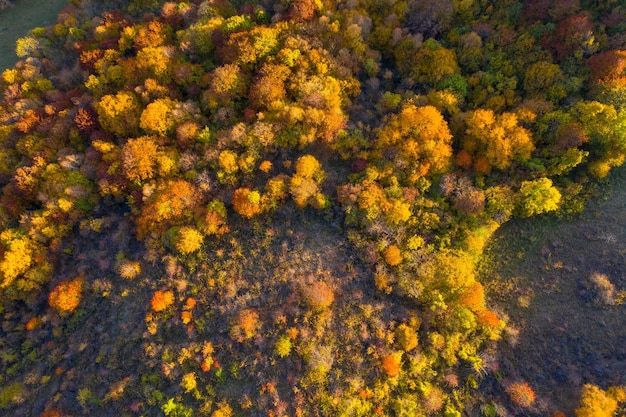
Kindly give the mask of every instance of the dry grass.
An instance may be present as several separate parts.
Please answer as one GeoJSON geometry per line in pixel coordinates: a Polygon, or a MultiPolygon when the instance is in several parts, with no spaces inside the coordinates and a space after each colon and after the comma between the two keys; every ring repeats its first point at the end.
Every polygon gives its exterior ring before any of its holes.
{"type": "MultiPolygon", "coordinates": [[[[590,203],[581,218],[572,221],[541,218],[512,222],[499,231],[488,252],[489,265],[484,268],[483,278],[489,299],[509,316],[509,324],[516,335],[501,342],[498,348],[498,357],[501,373],[506,379],[520,379],[528,381],[537,391],[536,413],[544,415],[560,410],[569,415],[573,414],[581,387],[586,382],[602,386],[626,384],[626,328],[623,324],[624,307],[615,302],[617,295],[626,288],[626,230],[622,227],[626,222],[626,170],[622,170],[611,177],[611,188],[600,193],[610,197],[605,201],[590,203]]],[[[503,401],[503,384],[485,384],[482,389],[485,395],[503,401]]]]}

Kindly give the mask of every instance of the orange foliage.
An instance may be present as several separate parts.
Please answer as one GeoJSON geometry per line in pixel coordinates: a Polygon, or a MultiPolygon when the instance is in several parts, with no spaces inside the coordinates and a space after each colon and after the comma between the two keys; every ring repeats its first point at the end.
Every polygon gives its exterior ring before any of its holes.
{"type": "Polygon", "coordinates": [[[316,9],[314,0],[294,0],[291,4],[288,10],[286,15],[287,19],[293,20],[297,22],[303,22],[312,20],[315,16],[316,9]]]}
{"type": "Polygon", "coordinates": [[[73,280],[65,281],[57,285],[52,291],[49,296],[49,305],[61,313],[69,313],[74,311],[78,306],[81,299],[83,283],[83,278],[80,277],[73,280]]]}
{"type": "Polygon", "coordinates": [[[156,291],[153,296],[151,300],[151,307],[153,311],[158,312],[164,311],[174,303],[174,293],[171,291],[156,291]]]}
{"type": "Polygon", "coordinates": [[[384,253],[384,258],[386,263],[391,266],[395,266],[399,265],[402,261],[402,255],[401,251],[396,244],[388,246],[384,253]]]}
{"type": "Polygon", "coordinates": [[[251,309],[246,309],[241,311],[238,315],[234,325],[231,329],[230,334],[234,341],[242,342],[253,337],[258,331],[260,327],[259,317],[258,313],[251,309]]]}
{"type": "Polygon", "coordinates": [[[184,218],[193,214],[193,210],[196,205],[202,203],[194,186],[185,180],[171,180],[166,183],[161,185],[148,202],[142,207],[141,212],[137,221],[137,230],[138,238],[142,239],[148,234],[153,232],[158,233],[163,233],[167,226],[167,222],[171,220],[184,218]]]}
{"type": "Polygon", "coordinates": [[[39,417],[62,417],[66,415],[58,409],[51,409],[43,412],[39,417]]]}
{"type": "Polygon", "coordinates": [[[33,317],[26,323],[25,328],[27,331],[31,331],[36,329],[40,327],[42,322],[43,321],[39,318],[37,317],[33,317]]]}
{"type": "Polygon", "coordinates": [[[183,324],[189,324],[191,321],[193,317],[193,313],[189,311],[183,311],[181,314],[181,319],[183,324]]]}
{"type": "Polygon", "coordinates": [[[485,299],[484,288],[481,283],[475,282],[473,285],[466,289],[464,291],[461,295],[460,300],[461,305],[466,307],[475,312],[480,311],[485,309],[485,299]]]}
{"type": "Polygon", "coordinates": [[[472,165],[472,157],[470,153],[465,150],[461,150],[456,156],[455,160],[457,165],[460,167],[467,169],[471,167],[472,165]]]}
{"type": "Polygon", "coordinates": [[[74,119],[74,123],[81,133],[87,137],[95,130],[99,127],[97,119],[97,113],[93,109],[81,107],[77,109],[74,119]]]}
{"type": "Polygon", "coordinates": [[[383,358],[381,364],[384,371],[386,375],[390,377],[394,377],[398,375],[400,371],[401,364],[400,359],[397,354],[389,354],[383,358]]]}
{"type": "Polygon", "coordinates": [[[309,286],[305,288],[304,293],[306,300],[313,309],[322,309],[327,307],[331,305],[334,300],[334,294],[332,290],[325,282],[321,281],[316,281],[309,286]]]}
{"type": "Polygon", "coordinates": [[[260,196],[259,192],[248,188],[240,188],[235,191],[233,197],[233,209],[240,215],[249,219],[262,212],[262,208],[260,204],[260,196]]]}
{"type": "Polygon", "coordinates": [[[517,382],[512,384],[508,387],[507,391],[513,403],[521,407],[529,407],[533,405],[535,401],[535,394],[533,390],[528,383],[524,382],[517,382]]]}
{"type": "Polygon", "coordinates": [[[36,128],[41,119],[39,114],[33,110],[29,109],[30,110],[26,110],[19,120],[14,123],[15,128],[22,133],[28,133],[36,128]]]}
{"type": "Polygon", "coordinates": [[[414,182],[422,175],[440,173],[445,171],[451,162],[452,152],[451,142],[452,136],[447,123],[440,112],[432,106],[417,107],[413,105],[408,105],[399,114],[391,117],[378,134],[377,148],[381,151],[388,149],[397,149],[399,153],[397,158],[403,161],[412,161],[408,166],[412,168],[407,174],[409,181],[414,182]]]}
{"type": "Polygon", "coordinates": [[[488,309],[484,309],[476,312],[477,317],[479,324],[485,325],[489,327],[498,327],[501,323],[496,313],[488,309]]]}

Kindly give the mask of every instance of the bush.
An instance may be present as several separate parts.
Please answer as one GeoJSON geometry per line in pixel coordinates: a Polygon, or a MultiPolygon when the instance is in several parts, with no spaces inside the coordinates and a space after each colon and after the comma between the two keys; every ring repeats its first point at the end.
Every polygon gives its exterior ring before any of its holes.
{"type": "Polygon", "coordinates": [[[69,313],[74,311],[78,306],[81,300],[83,283],[83,279],[80,277],[73,280],[61,282],[52,291],[49,296],[49,305],[61,313],[69,313]]]}

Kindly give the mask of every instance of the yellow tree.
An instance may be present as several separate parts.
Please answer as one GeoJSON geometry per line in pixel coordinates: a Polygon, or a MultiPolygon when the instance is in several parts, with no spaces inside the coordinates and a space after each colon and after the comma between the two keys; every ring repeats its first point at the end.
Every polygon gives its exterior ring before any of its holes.
{"type": "Polygon", "coordinates": [[[129,139],[121,151],[122,165],[125,175],[130,181],[139,182],[152,178],[154,176],[157,163],[158,147],[153,137],[146,136],[134,139],[129,139]]]}
{"type": "Polygon", "coordinates": [[[451,161],[452,152],[451,143],[452,136],[447,123],[440,112],[432,106],[417,107],[411,104],[404,107],[399,114],[391,116],[379,131],[376,146],[378,157],[382,157],[382,154],[391,151],[396,151],[395,165],[403,168],[405,178],[411,183],[415,183],[420,177],[445,172],[451,161]]]}
{"type": "Polygon", "coordinates": [[[166,136],[173,133],[176,121],[173,112],[176,106],[176,102],[168,98],[160,98],[149,104],[141,114],[140,119],[140,127],[149,134],[153,134],[157,135],[166,136]]]}
{"type": "Polygon", "coordinates": [[[101,126],[106,130],[120,137],[126,137],[131,136],[136,131],[139,126],[141,111],[141,106],[138,98],[134,93],[126,91],[120,91],[114,95],[105,95],[95,104],[101,126]]]}
{"type": "Polygon", "coordinates": [[[525,161],[529,159],[534,148],[531,132],[518,124],[517,116],[512,113],[504,113],[498,116],[491,109],[479,109],[469,113],[465,121],[466,125],[465,135],[462,139],[462,148],[474,158],[474,168],[478,171],[488,171],[489,167],[493,167],[502,170],[507,168],[515,160],[525,161]],[[488,163],[488,167],[476,166],[482,158],[488,163]]]}

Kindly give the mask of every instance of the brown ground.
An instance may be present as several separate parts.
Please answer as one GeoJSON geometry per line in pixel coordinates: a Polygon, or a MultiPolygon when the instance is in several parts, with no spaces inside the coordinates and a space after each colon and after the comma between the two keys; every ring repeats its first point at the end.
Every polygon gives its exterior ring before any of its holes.
{"type": "Polygon", "coordinates": [[[510,335],[498,345],[495,368],[500,369],[484,380],[483,389],[487,397],[501,397],[493,403],[508,404],[501,391],[509,382],[526,381],[533,387],[538,396],[534,408],[523,410],[508,405],[509,411],[516,415],[547,415],[560,410],[570,417],[576,407],[581,386],[588,382],[603,387],[626,384],[626,328],[623,316],[625,305],[608,305],[599,298],[600,292],[590,284],[589,278],[594,271],[605,274],[616,289],[613,295],[619,296],[619,291],[626,289],[626,183],[623,170],[612,179],[613,186],[606,201],[590,203],[582,218],[570,221],[545,218],[514,222],[502,228],[493,242],[489,257],[493,262],[484,279],[493,304],[509,317],[510,335]]]}

